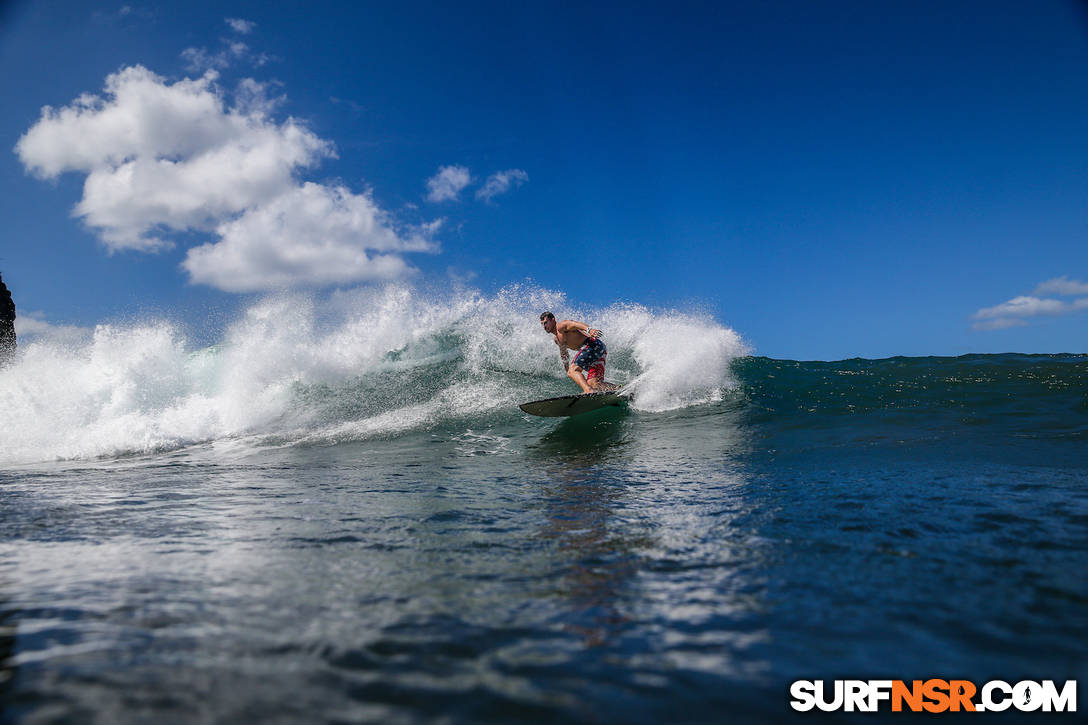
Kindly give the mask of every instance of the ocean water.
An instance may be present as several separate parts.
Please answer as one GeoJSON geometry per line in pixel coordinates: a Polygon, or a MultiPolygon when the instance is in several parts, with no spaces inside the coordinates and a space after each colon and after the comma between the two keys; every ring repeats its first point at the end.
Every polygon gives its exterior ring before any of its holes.
{"type": "Polygon", "coordinates": [[[313,297],[285,296],[254,303],[212,346],[192,344],[178,326],[162,320],[98,327],[91,335],[33,342],[0,377],[0,721],[27,723],[262,722],[779,722],[805,718],[789,709],[788,685],[794,679],[1088,679],[1088,355],[1009,355],[804,362],[757,358],[734,331],[706,316],[619,304],[603,309],[578,308],[547,289],[511,288],[491,297],[467,290],[430,295],[405,286],[313,297]],[[535,316],[544,307],[602,328],[609,347],[608,377],[635,391],[631,406],[563,420],[526,417],[516,403],[574,392],[535,316]]]}

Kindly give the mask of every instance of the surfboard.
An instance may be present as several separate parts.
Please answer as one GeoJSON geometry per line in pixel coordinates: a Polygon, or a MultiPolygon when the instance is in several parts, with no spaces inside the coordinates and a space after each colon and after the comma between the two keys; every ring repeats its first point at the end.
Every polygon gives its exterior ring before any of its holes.
{"type": "Polygon", "coordinates": [[[524,403],[519,406],[521,410],[532,415],[547,417],[567,417],[588,412],[609,406],[619,406],[626,405],[629,398],[613,390],[563,396],[524,403]]]}

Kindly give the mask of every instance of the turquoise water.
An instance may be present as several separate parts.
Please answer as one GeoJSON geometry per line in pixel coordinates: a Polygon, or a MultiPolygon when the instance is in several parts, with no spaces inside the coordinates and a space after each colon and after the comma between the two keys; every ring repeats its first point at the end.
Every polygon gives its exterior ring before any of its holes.
{"type": "Polygon", "coordinates": [[[1086,679],[1088,631],[1088,356],[991,355],[818,363],[753,358],[729,329],[703,318],[624,307],[590,311],[610,341],[610,375],[641,390],[645,402],[562,421],[524,416],[515,402],[572,392],[531,314],[541,300],[432,305],[410,295],[368,321],[369,337],[345,333],[354,317],[289,319],[257,306],[213,348],[194,348],[165,323],[101,331],[79,343],[42,343],[0,375],[0,399],[16,416],[0,454],[0,700],[4,722],[378,721],[775,722],[804,718],[788,709],[788,683],[795,679],[865,678],[1086,679]],[[639,332],[690,326],[705,343],[680,381],[665,374],[639,332]],[[411,344],[390,348],[372,322],[403,313],[418,332],[411,344]],[[291,330],[295,347],[262,326],[264,319],[291,330]],[[505,335],[472,335],[507,324],[505,335]]]}

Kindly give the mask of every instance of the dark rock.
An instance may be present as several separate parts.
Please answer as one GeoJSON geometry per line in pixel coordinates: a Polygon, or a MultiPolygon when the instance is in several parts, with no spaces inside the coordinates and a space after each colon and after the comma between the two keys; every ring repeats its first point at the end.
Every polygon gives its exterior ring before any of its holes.
{"type": "Polygon", "coordinates": [[[4,364],[14,355],[16,348],[16,334],[14,326],[16,315],[15,305],[10,292],[0,276],[0,365],[4,364]]]}

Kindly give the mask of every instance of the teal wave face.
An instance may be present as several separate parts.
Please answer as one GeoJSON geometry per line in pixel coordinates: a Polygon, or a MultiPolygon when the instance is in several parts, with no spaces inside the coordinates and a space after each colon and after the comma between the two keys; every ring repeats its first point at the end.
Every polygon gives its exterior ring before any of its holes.
{"type": "Polygon", "coordinates": [[[982,461],[1015,458],[1025,464],[1053,462],[1082,468],[1086,460],[1081,446],[1088,437],[1088,356],[1082,355],[971,355],[953,358],[899,358],[829,362],[802,362],[752,358],[739,359],[733,366],[744,394],[744,424],[766,435],[765,447],[784,454],[818,450],[853,455],[869,450],[917,456],[968,457],[982,461]]]}
{"type": "Polygon", "coordinates": [[[753,405],[763,408],[769,413],[859,414],[878,411],[930,411],[955,410],[969,416],[1034,415],[1044,411],[1084,411],[1087,404],[1085,386],[1088,373],[1088,355],[1028,355],[1008,354],[1000,355],[970,355],[952,358],[892,358],[880,360],[855,359],[836,362],[802,362],[744,357],[733,366],[753,405]]]}

